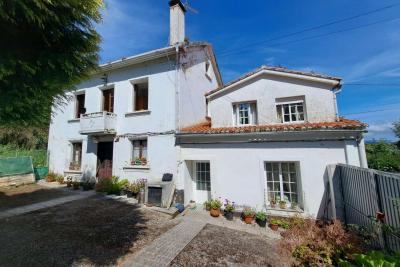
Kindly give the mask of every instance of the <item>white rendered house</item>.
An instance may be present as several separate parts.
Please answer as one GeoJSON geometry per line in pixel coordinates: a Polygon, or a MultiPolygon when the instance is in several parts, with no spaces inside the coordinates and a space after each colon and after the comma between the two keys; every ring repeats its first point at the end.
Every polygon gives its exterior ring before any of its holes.
{"type": "Polygon", "coordinates": [[[172,173],[177,190],[183,193],[185,204],[192,200],[201,203],[208,199],[217,197],[228,198],[240,204],[261,208],[269,206],[272,198],[295,202],[305,214],[313,216],[320,214],[325,186],[327,164],[344,163],[359,166],[366,166],[363,136],[365,125],[357,121],[346,120],[338,117],[336,94],[340,88],[340,79],[311,73],[296,72],[281,68],[263,67],[231,83],[223,85],[212,47],[206,43],[190,43],[185,41],[184,26],[185,7],[178,1],[170,1],[170,46],[102,65],[90,79],[78,85],[77,90],[71,93],[71,100],[62,110],[56,110],[49,131],[49,170],[59,173],[81,175],[87,177],[104,177],[114,175],[132,180],[145,178],[152,182],[160,181],[163,173],[172,173]]]}

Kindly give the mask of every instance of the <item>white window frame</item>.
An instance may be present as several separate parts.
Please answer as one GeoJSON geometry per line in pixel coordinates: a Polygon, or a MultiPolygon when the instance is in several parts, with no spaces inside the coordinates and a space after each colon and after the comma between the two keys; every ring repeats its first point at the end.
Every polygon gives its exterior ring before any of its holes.
{"type": "MultiPolygon", "coordinates": [[[[269,204],[270,206],[271,202],[270,195],[270,191],[275,192],[274,190],[270,190],[270,188],[268,188],[268,182],[274,182],[270,180],[268,180],[267,165],[268,164],[278,164],[279,172],[279,194],[280,200],[284,200],[286,201],[284,192],[291,194],[296,194],[297,201],[295,202],[299,205],[301,205],[302,200],[301,195],[301,183],[300,179],[301,175],[300,173],[299,162],[293,161],[265,161],[264,164],[265,171],[266,191],[266,197],[269,204]],[[290,187],[289,191],[284,191],[284,185],[282,168],[282,164],[294,164],[295,170],[295,180],[296,181],[292,182],[292,177],[290,176],[289,184],[294,183],[296,184],[296,192],[293,192],[290,187]]],[[[288,204],[291,204],[290,200],[287,200],[288,204]]],[[[277,201],[277,199],[274,200],[277,201]]],[[[290,169],[289,172],[290,174],[290,169]]]]}
{"type": "Polygon", "coordinates": [[[194,180],[195,186],[194,186],[196,190],[201,191],[206,191],[210,192],[211,190],[211,169],[211,165],[209,161],[194,161],[193,171],[194,175],[194,180]],[[207,171],[203,171],[203,173],[208,173],[208,177],[209,182],[207,183],[206,179],[204,179],[204,184],[206,184],[206,188],[206,189],[198,189],[198,178],[197,174],[200,172],[197,167],[197,164],[208,164],[208,172],[207,171]],[[208,188],[207,184],[209,184],[209,186],[208,188]]]}
{"type": "MultiPolygon", "coordinates": [[[[148,138],[146,137],[139,137],[141,138],[130,139],[131,145],[131,162],[137,161],[136,160],[135,156],[134,158],[134,153],[135,147],[134,143],[138,141],[146,141],[146,156],[145,158],[146,162],[145,166],[148,166],[149,164],[149,160],[148,149],[149,145],[148,138]]],[[[134,165],[136,164],[132,164],[130,165],[134,165]]],[[[140,154],[140,151],[139,152],[140,154]]]]}
{"type": "Polygon", "coordinates": [[[233,103],[233,119],[234,125],[239,126],[243,126],[256,125],[257,123],[257,106],[255,101],[249,101],[245,102],[233,103]],[[249,105],[248,116],[248,124],[244,124],[240,123],[240,105],[242,105],[245,104],[249,105]]]}
{"type": "Polygon", "coordinates": [[[306,121],[305,102],[304,100],[294,100],[296,101],[292,101],[280,102],[276,103],[276,105],[277,119],[279,120],[278,114],[277,110],[280,105],[281,111],[281,115],[282,117],[279,123],[302,123],[306,121]],[[294,104],[302,104],[303,108],[303,120],[299,120],[293,121],[292,119],[292,115],[295,114],[296,114],[296,117],[298,117],[300,113],[297,111],[297,107],[296,109],[296,113],[293,113],[292,113],[291,109],[291,105],[293,105],[294,104]],[[289,117],[290,121],[285,121],[284,115],[285,117],[284,109],[284,105],[289,105],[289,117]]]}
{"type": "MultiPolygon", "coordinates": [[[[82,168],[83,154],[83,141],[79,140],[75,140],[77,141],[70,141],[71,146],[71,150],[70,154],[71,156],[70,160],[70,164],[75,162],[75,156],[74,145],[77,144],[81,144],[81,150],[80,159],[80,163],[79,170],[83,169],[82,168]]],[[[68,165],[68,169],[70,169],[70,165],[68,165]]]]}

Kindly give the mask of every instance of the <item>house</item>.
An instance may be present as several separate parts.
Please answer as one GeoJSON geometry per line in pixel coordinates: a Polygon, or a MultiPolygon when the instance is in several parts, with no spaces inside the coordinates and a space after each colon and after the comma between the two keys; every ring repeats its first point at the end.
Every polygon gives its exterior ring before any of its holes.
{"type": "MultiPolygon", "coordinates": [[[[367,166],[363,138],[365,127],[363,123],[338,117],[336,95],[340,90],[341,82],[340,78],[279,68],[262,67],[228,84],[223,84],[216,59],[211,45],[204,42],[186,42],[185,37],[185,6],[178,0],[170,0],[170,46],[101,65],[91,78],[77,86],[77,90],[68,94],[71,100],[60,110],[56,110],[49,131],[49,167],[53,172],[103,178],[115,175],[132,180],[145,178],[152,182],[160,181],[164,172],[173,174],[175,184],[185,204],[192,200],[201,203],[207,199],[219,197],[228,198],[239,204],[261,208],[270,207],[271,201],[280,199],[299,204],[297,208],[309,216],[317,216],[321,213],[326,182],[326,168],[328,164],[343,163],[359,166],[367,166]]],[[[280,209],[271,212],[283,213],[280,209]]]]}

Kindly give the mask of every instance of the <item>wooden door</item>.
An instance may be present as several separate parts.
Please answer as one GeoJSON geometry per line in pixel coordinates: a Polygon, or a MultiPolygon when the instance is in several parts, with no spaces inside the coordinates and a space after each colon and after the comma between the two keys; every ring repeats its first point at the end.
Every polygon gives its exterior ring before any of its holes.
{"type": "Polygon", "coordinates": [[[97,159],[98,157],[97,164],[97,174],[96,176],[100,179],[107,178],[111,178],[112,176],[113,148],[113,142],[99,142],[97,146],[97,159]]]}

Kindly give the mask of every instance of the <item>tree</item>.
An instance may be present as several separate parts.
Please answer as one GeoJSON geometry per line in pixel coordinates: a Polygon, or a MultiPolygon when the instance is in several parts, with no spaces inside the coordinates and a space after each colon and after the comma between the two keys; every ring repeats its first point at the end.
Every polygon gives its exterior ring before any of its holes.
{"type": "Polygon", "coordinates": [[[370,168],[384,171],[393,172],[400,172],[400,151],[395,145],[388,143],[384,141],[380,141],[380,142],[372,144],[366,144],[366,150],[367,154],[368,164],[370,168]]]}
{"type": "Polygon", "coordinates": [[[398,121],[393,123],[394,128],[393,129],[394,132],[397,137],[400,138],[400,120],[398,121]]]}
{"type": "Polygon", "coordinates": [[[102,0],[11,0],[0,0],[0,125],[4,126],[41,125],[48,123],[50,117],[52,104],[59,105],[66,101],[66,91],[73,90],[75,85],[87,77],[97,67],[100,37],[95,28],[95,24],[101,21],[101,8],[103,4],[102,0]]]}

